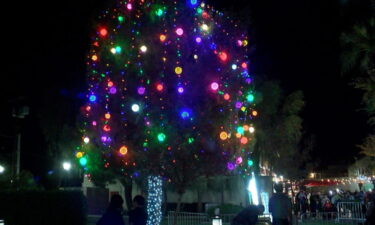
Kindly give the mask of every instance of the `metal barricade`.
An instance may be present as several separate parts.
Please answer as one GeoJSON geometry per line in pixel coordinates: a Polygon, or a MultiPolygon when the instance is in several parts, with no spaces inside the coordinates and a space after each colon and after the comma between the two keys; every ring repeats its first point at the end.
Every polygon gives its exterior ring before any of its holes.
{"type": "Polygon", "coordinates": [[[360,202],[340,202],[337,204],[338,220],[340,222],[346,222],[344,221],[353,222],[364,222],[365,220],[366,207],[360,202]]]}
{"type": "Polygon", "coordinates": [[[168,212],[168,225],[174,225],[175,220],[177,220],[176,223],[178,225],[206,225],[210,224],[211,221],[207,213],[199,213],[179,212],[175,212],[171,211],[173,212],[168,212]]]}

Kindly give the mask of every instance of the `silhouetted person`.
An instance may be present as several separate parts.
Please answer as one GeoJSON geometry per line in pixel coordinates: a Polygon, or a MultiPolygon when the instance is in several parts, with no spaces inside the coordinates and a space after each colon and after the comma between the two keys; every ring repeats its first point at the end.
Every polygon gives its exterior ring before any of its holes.
{"type": "Polygon", "coordinates": [[[232,225],[254,225],[256,224],[258,220],[258,216],[263,214],[264,210],[264,206],[262,205],[257,206],[253,205],[247,207],[239,213],[236,216],[232,221],[232,225]]]}
{"type": "Polygon", "coordinates": [[[269,203],[269,210],[272,215],[273,221],[273,225],[286,225],[291,224],[291,219],[292,207],[291,200],[288,196],[283,193],[283,189],[282,185],[275,185],[275,189],[276,193],[270,198],[269,203]]]}
{"type": "Polygon", "coordinates": [[[366,214],[366,220],[365,225],[371,225],[375,224],[375,192],[373,189],[373,192],[371,196],[370,197],[369,207],[368,208],[366,214]]]}
{"type": "Polygon", "coordinates": [[[106,212],[105,213],[97,223],[97,225],[125,225],[123,219],[122,214],[123,208],[122,206],[124,201],[123,200],[121,196],[117,194],[116,194],[112,196],[109,207],[108,207],[106,212]]]}
{"type": "Polygon", "coordinates": [[[143,196],[139,195],[138,195],[134,197],[133,202],[133,208],[129,213],[129,225],[146,225],[147,219],[147,213],[145,207],[145,200],[143,196]]]}

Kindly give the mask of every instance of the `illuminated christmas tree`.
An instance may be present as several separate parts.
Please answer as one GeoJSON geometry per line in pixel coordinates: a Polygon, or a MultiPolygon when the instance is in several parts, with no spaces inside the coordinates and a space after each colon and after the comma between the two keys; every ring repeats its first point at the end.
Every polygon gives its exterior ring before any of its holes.
{"type": "Polygon", "coordinates": [[[160,224],[161,188],[163,180],[172,183],[183,193],[185,187],[197,177],[205,174],[230,173],[250,174],[251,158],[251,150],[254,128],[251,123],[252,118],[258,114],[253,108],[255,97],[252,87],[252,78],[249,70],[251,65],[247,55],[249,42],[245,27],[200,1],[194,0],[183,1],[153,0],[118,1],[100,16],[92,38],[92,45],[88,58],[88,78],[87,103],[83,108],[85,118],[83,144],[76,154],[78,159],[89,175],[93,160],[89,155],[94,151],[101,155],[103,168],[112,169],[125,176],[136,177],[141,174],[149,176],[148,212],[149,216],[148,225],[160,224]]]}

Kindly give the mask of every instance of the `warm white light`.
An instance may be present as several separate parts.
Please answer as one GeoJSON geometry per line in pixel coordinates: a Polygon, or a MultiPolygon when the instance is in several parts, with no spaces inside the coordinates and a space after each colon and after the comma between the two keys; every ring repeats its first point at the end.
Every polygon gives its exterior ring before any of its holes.
{"type": "Polygon", "coordinates": [[[132,111],[135,112],[139,112],[140,108],[141,107],[137,104],[133,104],[132,107],[132,111]]]}
{"type": "Polygon", "coordinates": [[[1,164],[0,167],[0,173],[4,173],[5,169],[1,164]]]}
{"type": "Polygon", "coordinates": [[[147,52],[147,47],[144,45],[140,47],[141,52],[143,52],[143,53],[147,52]]]}
{"type": "Polygon", "coordinates": [[[69,171],[71,168],[71,163],[68,162],[64,162],[62,165],[64,170],[67,171],[69,171]]]}
{"type": "Polygon", "coordinates": [[[84,143],[88,144],[90,141],[89,137],[86,137],[82,140],[84,140],[84,143]]]}
{"type": "Polygon", "coordinates": [[[208,31],[209,30],[209,26],[207,24],[203,24],[201,27],[203,31],[208,31]]]}
{"type": "Polygon", "coordinates": [[[250,127],[249,130],[250,133],[254,133],[255,132],[255,128],[254,127],[250,127]]]}

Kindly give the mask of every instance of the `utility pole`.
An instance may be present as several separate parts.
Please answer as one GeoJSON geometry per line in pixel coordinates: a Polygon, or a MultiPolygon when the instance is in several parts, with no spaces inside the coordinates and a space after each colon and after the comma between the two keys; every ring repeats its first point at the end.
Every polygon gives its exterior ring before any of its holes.
{"type": "MultiPolygon", "coordinates": [[[[20,125],[17,130],[16,150],[16,176],[18,177],[20,173],[20,169],[21,151],[21,130],[20,125]]],[[[13,108],[12,116],[17,119],[20,120],[25,118],[29,113],[29,107],[27,106],[18,106],[14,107],[13,108]]],[[[19,120],[18,122],[20,122],[19,120]]]]}

